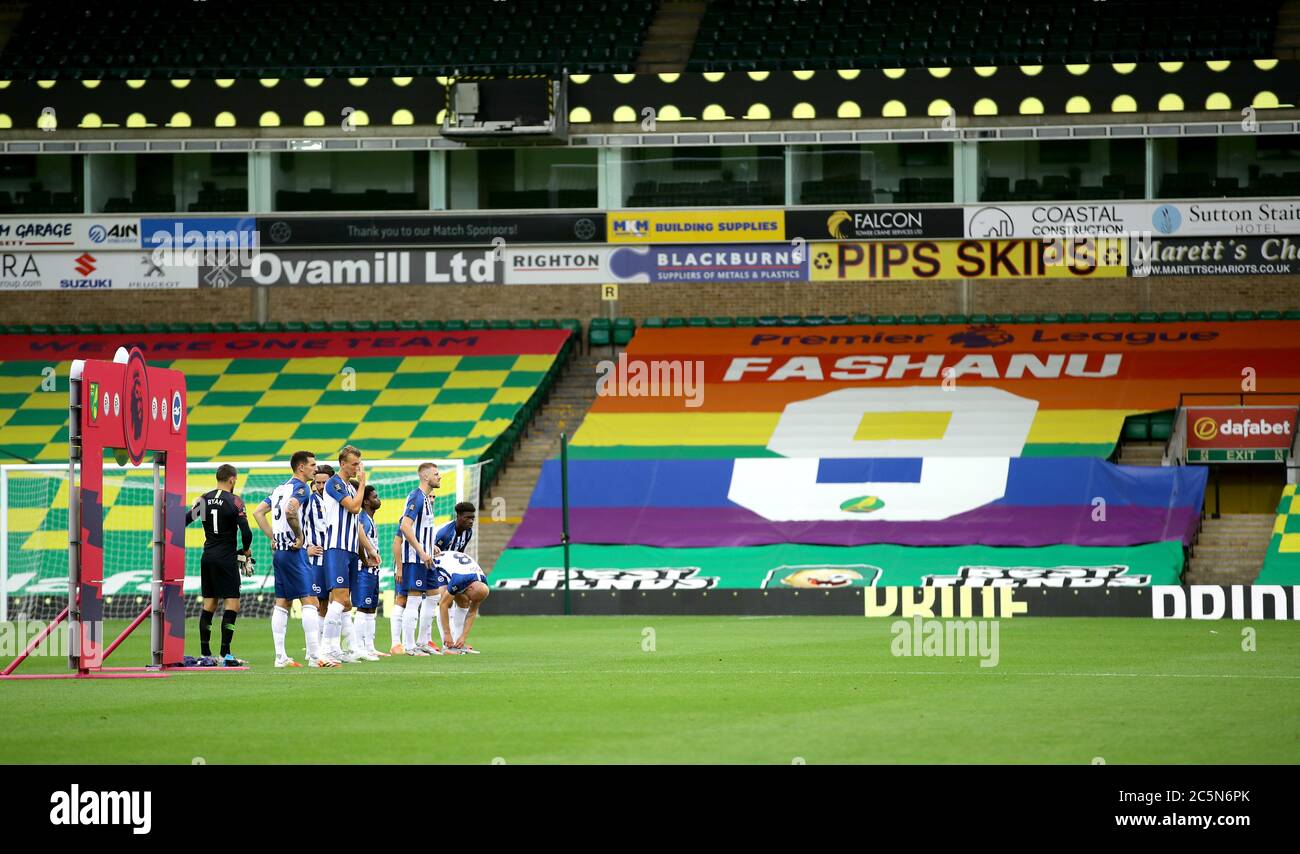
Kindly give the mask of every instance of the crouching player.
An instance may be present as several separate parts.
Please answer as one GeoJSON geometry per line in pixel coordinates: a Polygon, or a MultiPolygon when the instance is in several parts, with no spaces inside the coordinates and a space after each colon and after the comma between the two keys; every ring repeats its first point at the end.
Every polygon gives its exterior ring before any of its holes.
{"type": "MultiPolygon", "coordinates": [[[[466,553],[472,537],[475,520],[476,508],[474,503],[463,501],[455,505],[455,518],[438,530],[434,541],[436,548],[442,552],[451,552],[466,553]]],[[[454,625],[459,625],[464,619],[466,609],[459,605],[453,605],[451,611],[451,620],[454,625]]],[[[477,650],[468,646],[463,651],[467,653],[477,654],[477,650]]],[[[443,634],[442,622],[438,622],[439,634],[443,634]]],[[[444,646],[447,638],[442,638],[444,646]]],[[[439,601],[436,596],[433,601],[439,601]]]]}
{"type": "Polygon", "coordinates": [[[373,485],[366,485],[363,492],[362,509],[359,519],[360,560],[352,588],[352,599],[358,610],[357,618],[354,622],[353,646],[359,658],[372,661],[389,655],[375,650],[374,642],[376,631],[376,613],[380,597],[379,585],[380,559],[375,544],[377,543],[374,516],[382,504],[373,485]]]}
{"type": "Polygon", "coordinates": [[[439,604],[439,623],[444,639],[444,654],[463,654],[470,651],[466,641],[481,604],[489,594],[486,575],[474,560],[466,554],[458,552],[444,552],[438,559],[438,567],[434,570],[440,574],[446,588],[439,604]],[[463,616],[453,613],[453,605],[463,609],[463,616]]]}

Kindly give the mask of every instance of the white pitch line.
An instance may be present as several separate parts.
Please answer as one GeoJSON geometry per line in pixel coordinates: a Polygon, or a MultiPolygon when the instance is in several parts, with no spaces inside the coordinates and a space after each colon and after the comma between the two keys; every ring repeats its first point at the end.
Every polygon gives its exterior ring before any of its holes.
{"type": "Polygon", "coordinates": [[[619,675],[634,676],[657,675],[700,675],[723,676],[729,675],[806,676],[932,676],[942,677],[963,676],[981,677],[992,676],[1038,678],[1140,678],[1300,680],[1300,675],[1132,673],[1108,673],[1017,672],[993,668],[984,668],[977,671],[826,671],[791,670],[703,670],[671,669],[648,670],[638,669],[604,670],[554,669],[520,670],[475,670],[401,671],[359,670],[349,666],[344,672],[373,676],[396,676],[407,677],[423,675],[438,676],[474,675],[482,676],[593,675],[619,675]]]}

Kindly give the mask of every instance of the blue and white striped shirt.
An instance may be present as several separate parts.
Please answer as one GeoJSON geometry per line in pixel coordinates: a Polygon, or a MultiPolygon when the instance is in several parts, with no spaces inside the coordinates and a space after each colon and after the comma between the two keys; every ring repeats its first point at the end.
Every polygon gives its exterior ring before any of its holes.
{"type": "Polygon", "coordinates": [[[260,503],[272,508],[272,532],[276,549],[294,549],[297,539],[289,524],[287,516],[288,503],[291,498],[297,500],[300,509],[299,514],[300,521],[304,518],[302,508],[306,505],[308,493],[306,483],[294,477],[274,489],[271,494],[260,503]]]}
{"type": "Polygon", "coordinates": [[[463,532],[457,532],[455,519],[438,530],[435,539],[435,544],[443,551],[464,552],[469,543],[473,533],[472,527],[463,532]]]}
{"type": "MultiPolygon", "coordinates": [[[[376,535],[376,526],[369,514],[363,511],[359,515],[359,522],[361,527],[365,532],[371,543],[378,550],[376,535]]],[[[379,575],[380,566],[372,567],[368,566],[362,553],[359,565],[359,570],[374,575],[379,575]]],[[[382,554],[381,556],[381,566],[382,564],[382,554]]]]}
{"type": "Polygon", "coordinates": [[[326,549],[340,549],[353,553],[357,553],[359,542],[357,535],[357,514],[351,512],[341,505],[342,500],[354,497],[356,493],[352,486],[336,474],[329,479],[324,488],[321,499],[328,532],[326,545],[326,549]]]}
{"type": "MultiPolygon", "coordinates": [[[[413,535],[427,554],[432,554],[436,536],[434,498],[431,494],[427,498],[420,489],[414,489],[408,496],[405,503],[403,517],[412,519],[413,525],[413,535]]],[[[416,550],[403,535],[402,540],[402,563],[419,563],[420,559],[416,550]]]]}
{"type": "MultiPolygon", "coordinates": [[[[320,496],[312,492],[308,499],[306,510],[303,517],[303,525],[307,543],[325,548],[327,544],[327,528],[324,515],[324,511],[320,496]]],[[[309,554],[307,559],[310,564],[318,566],[323,565],[324,559],[323,554],[314,557],[309,554]]]]}

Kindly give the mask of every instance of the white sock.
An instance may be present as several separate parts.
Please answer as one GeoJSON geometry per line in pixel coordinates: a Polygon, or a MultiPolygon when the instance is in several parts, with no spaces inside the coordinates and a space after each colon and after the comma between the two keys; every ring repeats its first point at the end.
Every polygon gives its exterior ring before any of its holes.
{"type": "Polygon", "coordinates": [[[432,629],[436,607],[436,601],[433,597],[426,596],[422,601],[419,620],[419,644],[428,644],[431,639],[432,629]]]}
{"type": "Polygon", "coordinates": [[[328,652],[341,652],[340,639],[341,635],[343,606],[340,602],[332,601],[328,605],[323,634],[323,648],[328,652]]]}
{"type": "Polygon", "coordinates": [[[415,644],[416,631],[421,611],[422,597],[412,604],[409,599],[403,615],[402,638],[403,645],[408,651],[414,648],[415,644]]]}
{"type": "Polygon", "coordinates": [[[347,640],[350,649],[356,652],[359,648],[355,625],[350,610],[343,610],[341,620],[341,640],[347,640]]]}
{"type": "Polygon", "coordinates": [[[449,618],[453,635],[457,638],[461,637],[463,631],[465,618],[468,612],[468,608],[464,608],[453,603],[450,609],[449,618]]]}
{"type": "Polygon", "coordinates": [[[440,610],[438,606],[441,600],[440,594],[433,597],[433,623],[438,633],[441,647],[446,645],[446,640],[440,616],[440,610]]]}
{"type": "Polygon", "coordinates": [[[275,606],[273,612],[271,623],[275,652],[278,659],[287,657],[285,646],[289,614],[288,610],[279,606],[275,606]]]}
{"type": "Polygon", "coordinates": [[[395,604],[389,611],[391,642],[391,646],[396,646],[401,642],[402,631],[403,615],[405,610],[404,606],[395,604]]]}
{"type": "Polygon", "coordinates": [[[318,658],[320,633],[321,631],[319,614],[315,607],[302,607],[301,618],[306,639],[307,658],[314,661],[318,658]]]}
{"type": "Polygon", "coordinates": [[[361,622],[361,642],[362,648],[371,653],[375,652],[374,642],[376,634],[377,615],[374,613],[362,613],[358,615],[361,622]]]}

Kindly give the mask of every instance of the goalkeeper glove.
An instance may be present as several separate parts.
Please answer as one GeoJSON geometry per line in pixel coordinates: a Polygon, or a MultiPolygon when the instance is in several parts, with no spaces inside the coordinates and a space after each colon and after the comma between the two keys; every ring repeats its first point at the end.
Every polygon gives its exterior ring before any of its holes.
{"type": "Polygon", "coordinates": [[[253,575],[256,563],[255,558],[250,554],[245,554],[241,553],[237,555],[237,561],[240,572],[244,577],[250,577],[253,575]]]}

